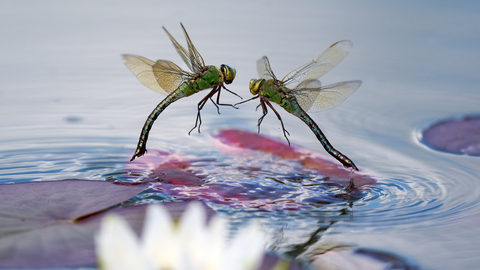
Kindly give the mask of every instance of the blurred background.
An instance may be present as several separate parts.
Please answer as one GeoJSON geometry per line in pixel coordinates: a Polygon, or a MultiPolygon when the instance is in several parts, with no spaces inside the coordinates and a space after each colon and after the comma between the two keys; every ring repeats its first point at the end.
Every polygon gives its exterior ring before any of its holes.
{"type": "MultiPolygon", "coordinates": [[[[349,218],[336,223],[323,234],[323,239],[348,242],[404,255],[431,269],[473,269],[480,265],[479,225],[480,207],[479,158],[436,152],[418,142],[418,133],[430,123],[452,116],[478,114],[480,107],[480,3],[475,1],[402,1],[396,2],[374,1],[235,1],[0,1],[0,183],[52,180],[74,178],[105,180],[120,178],[125,165],[135,148],[140,131],[147,116],[164,97],[141,85],[122,63],[120,54],[137,54],[153,60],[168,59],[187,69],[163,30],[162,25],[182,44],[186,45],[180,25],[181,21],[207,65],[228,64],[237,70],[236,80],[228,88],[246,99],[251,97],[248,88],[249,79],[257,77],[256,60],[266,54],[278,79],[310,60],[336,41],[347,39],[353,42],[354,48],[344,61],[322,78],[323,85],[345,80],[363,80],[363,85],[341,105],[331,110],[312,115],[334,146],[354,161],[361,170],[378,180],[378,185],[367,191],[367,196],[353,204],[349,218]]],[[[258,100],[245,104],[238,110],[222,106],[220,116],[209,102],[202,112],[202,133],[187,134],[194,124],[197,104],[205,94],[200,94],[173,103],[157,120],[150,135],[148,148],[204,157],[217,157],[218,153],[211,144],[211,135],[223,128],[235,128],[254,131],[261,112],[255,110],[258,100]]],[[[289,219],[292,213],[281,213],[288,217],[277,222],[278,214],[252,214],[265,218],[274,236],[281,227],[284,235],[279,250],[284,253],[291,245],[302,243],[316,230],[319,217],[300,214],[298,219],[289,219]]],[[[323,154],[324,150],[307,127],[295,117],[281,113],[293,143],[323,154]]],[[[282,138],[281,127],[274,114],[270,113],[263,122],[261,134],[282,138]]],[[[234,104],[240,100],[224,91],[221,102],[234,104]]],[[[229,211],[232,220],[242,220],[250,212],[229,211]]]]}

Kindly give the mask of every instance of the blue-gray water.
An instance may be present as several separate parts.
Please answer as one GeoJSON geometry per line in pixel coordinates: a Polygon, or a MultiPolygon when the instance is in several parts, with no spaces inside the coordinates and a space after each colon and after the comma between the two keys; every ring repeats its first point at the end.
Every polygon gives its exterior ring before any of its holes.
{"type": "MultiPolygon", "coordinates": [[[[127,2],[1,1],[0,9],[0,183],[77,178],[99,180],[115,177],[121,173],[136,144],[140,130],[147,116],[163,97],[141,85],[122,63],[119,54],[128,53],[141,55],[151,59],[167,59],[181,65],[181,60],[161,26],[165,26],[181,44],[185,44],[179,23],[184,24],[191,38],[207,64],[219,65],[225,63],[237,69],[237,77],[229,88],[245,98],[249,98],[248,81],[257,77],[255,61],[263,55],[267,55],[277,76],[281,78],[291,70],[310,60],[336,41],[347,39],[354,41],[354,49],[343,62],[321,79],[324,84],[347,80],[362,79],[364,85],[340,106],[313,116],[333,145],[353,160],[360,169],[379,180],[365,197],[353,203],[353,214],[329,228],[321,239],[347,242],[386,250],[413,258],[425,267],[436,269],[476,269],[480,263],[480,205],[480,158],[435,152],[416,141],[418,128],[433,120],[460,114],[478,113],[480,106],[479,86],[480,82],[480,5],[473,1],[458,3],[443,1],[362,2],[346,1],[271,1],[205,2],[151,1],[127,2]]],[[[195,120],[196,106],[203,93],[172,104],[156,121],[147,147],[207,158],[219,156],[211,143],[211,134],[222,128],[237,128],[255,131],[260,112],[255,112],[255,101],[236,110],[225,107],[219,117],[213,105],[208,102],[203,112],[202,134],[187,135],[195,120]]],[[[306,241],[320,222],[307,213],[293,212],[291,218],[280,218],[274,214],[259,213],[273,236],[283,231],[278,250],[306,241]]],[[[282,114],[292,142],[321,153],[323,148],[303,123],[292,116],[282,114]]],[[[271,113],[262,124],[262,134],[281,137],[281,128],[275,116],[271,113]]],[[[237,98],[224,93],[221,99],[226,102],[238,102],[237,98]]],[[[237,221],[250,214],[239,212],[231,217],[237,221]]]]}

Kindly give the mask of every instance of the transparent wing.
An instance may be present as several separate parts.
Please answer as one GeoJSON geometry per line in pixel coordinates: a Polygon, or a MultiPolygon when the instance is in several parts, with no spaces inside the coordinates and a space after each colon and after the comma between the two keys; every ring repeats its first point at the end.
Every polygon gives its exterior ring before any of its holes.
{"type": "Polygon", "coordinates": [[[282,80],[285,86],[297,84],[305,80],[318,79],[329,71],[344,59],[349,52],[353,46],[352,42],[348,40],[344,40],[335,43],[328,48],[315,58],[309,62],[295,69],[286,75],[282,80]]]}
{"type": "Polygon", "coordinates": [[[268,58],[265,56],[264,56],[257,60],[257,71],[260,78],[261,79],[269,80],[272,79],[276,79],[276,78],[271,68],[268,58]]]}
{"type": "Polygon", "coordinates": [[[190,60],[192,64],[193,71],[197,73],[201,72],[205,66],[204,60],[193,44],[186,30],[183,25],[182,23],[181,26],[183,30],[188,45],[189,51],[190,60]]]}
{"type": "Polygon", "coordinates": [[[163,60],[159,60],[155,62],[141,56],[124,54],[126,55],[122,55],[124,63],[137,79],[144,85],[154,91],[164,95],[168,95],[177,89],[183,81],[187,80],[193,76],[193,74],[183,70],[171,61],[163,60]]]}
{"type": "Polygon", "coordinates": [[[349,81],[341,82],[321,87],[320,85],[320,81],[316,80],[309,80],[303,82],[296,88],[290,91],[290,93],[294,94],[299,104],[305,111],[316,112],[330,109],[340,104],[358,89],[362,83],[362,81],[349,81]]]}
{"type": "Polygon", "coordinates": [[[171,40],[175,48],[189,68],[189,69],[195,73],[200,73],[203,69],[206,66],[202,57],[196,49],[189,37],[182,23],[181,25],[188,45],[188,51],[179,44],[171,34],[167,31],[165,27],[163,28],[171,40]]]}
{"type": "Polygon", "coordinates": [[[294,95],[300,105],[304,111],[308,111],[320,93],[321,87],[321,82],[317,79],[312,80],[306,80],[302,82],[294,89],[289,89],[289,93],[294,95]]]}

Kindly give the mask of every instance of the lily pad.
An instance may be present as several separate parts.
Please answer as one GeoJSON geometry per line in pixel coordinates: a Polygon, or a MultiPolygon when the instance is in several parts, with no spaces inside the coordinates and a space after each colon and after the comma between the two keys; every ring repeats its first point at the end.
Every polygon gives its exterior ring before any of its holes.
{"type": "MultiPolygon", "coordinates": [[[[101,221],[105,216],[111,213],[124,217],[139,236],[143,225],[147,204],[141,205],[114,208],[110,207],[128,199],[146,188],[146,184],[128,185],[102,181],[76,180],[64,180],[60,181],[50,181],[0,185],[0,268],[44,268],[94,266],[97,260],[95,252],[94,236],[98,232],[101,221]]],[[[174,218],[179,218],[187,206],[186,203],[163,203],[174,218]]],[[[279,264],[279,258],[266,253],[260,269],[271,269],[271,265],[279,264]]],[[[301,269],[298,264],[284,262],[286,269],[301,269]]],[[[205,205],[207,216],[207,221],[216,213],[205,205]]]]}
{"type": "Polygon", "coordinates": [[[357,248],[352,248],[347,247],[343,248],[332,248],[331,250],[327,250],[311,257],[311,267],[314,269],[355,269],[360,270],[383,269],[415,270],[420,270],[421,268],[414,260],[388,251],[361,247],[357,248]]]}
{"type": "MultiPolygon", "coordinates": [[[[350,180],[350,170],[345,169],[343,166],[328,160],[319,154],[298,146],[292,145],[291,147],[279,141],[261,135],[256,133],[246,131],[231,129],[220,131],[215,137],[221,144],[230,147],[226,152],[230,152],[235,149],[246,149],[259,151],[277,156],[284,159],[295,160],[304,167],[315,170],[324,176],[325,183],[327,183],[347,185],[350,180]]],[[[356,173],[355,176],[355,186],[360,187],[366,185],[372,185],[376,183],[374,179],[368,176],[356,173]]],[[[223,148],[219,144],[218,147],[223,148]]]]}
{"type": "Polygon", "coordinates": [[[166,185],[177,185],[194,186],[198,186],[202,185],[205,181],[205,177],[196,175],[195,173],[188,169],[192,163],[188,161],[167,161],[167,162],[159,164],[158,167],[154,169],[151,176],[143,180],[149,182],[160,182],[166,185]]]}
{"type": "MultiPolygon", "coordinates": [[[[358,199],[363,195],[360,189],[364,186],[376,184],[375,180],[368,176],[359,173],[355,173],[355,183],[358,188],[357,192],[348,192],[343,188],[350,182],[350,171],[337,164],[326,159],[318,154],[297,146],[291,147],[285,144],[258,134],[240,130],[221,130],[214,138],[215,146],[225,154],[231,156],[229,164],[213,159],[198,160],[194,157],[184,157],[177,155],[168,156],[163,153],[161,157],[165,160],[156,159],[160,164],[143,180],[152,183],[152,190],[159,192],[177,201],[201,200],[208,203],[236,208],[270,210],[293,210],[305,208],[318,207],[328,204],[342,202],[346,199],[358,199]]],[[[137,162],[143,162],[140,158],[137,162]]]]}
{"type": "Polygon", "coordinates": [[[457,154],[476,156],[480,156],[480,116],[467,116],[465,117],[457,118],[441,121],[429,127],[422,132],[421,142],[430,147],[437,150],[457,154]]]}
{"type": "MultiPolygon", "coordinates": [[[[147,184],[129,185],[123,185],[113,182],[81,180],[63,180],[0,185],[0,267],[23,268],[61,267],[94,264],[95,260],[93,236],[98,229],[100,220],[106,213],[100,211],[120,203],[136,195],[147,187],[147,184]]],[[[128,207],[115,209],[107,212],[114,212],[127,218],[138,231],[141,227],[144,215],[144,207],[128,207]]]]}
{"type": "Polygon", "coordinates": [[[302,153],[300,153],[294,148],[282,143],[259,134],[246,131],[242,130],[230,129],[225,130],[221,130],[218,134],[214,136],[218,141],[227,146],[238,148],[261,151],[265,153],[269,153],[280,157],[286,159],[298,159],[302,157],[302,153]]]}
{"type": "Polygon", "coordinates": [[[287,270],[299,270],[303,269],[299,263],[287,261],[287,260],[280,259],[276,256],[271,254],[265,254],[262,259],[262,262],[260,263],[259,270],[278,270],[282,269],[287,270]]]}

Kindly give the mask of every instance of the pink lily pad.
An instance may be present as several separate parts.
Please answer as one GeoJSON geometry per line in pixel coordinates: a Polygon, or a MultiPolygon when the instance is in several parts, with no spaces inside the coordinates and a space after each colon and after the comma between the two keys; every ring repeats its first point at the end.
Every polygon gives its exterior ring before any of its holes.
{"type": "Polygon", "coordinates": [[[265,153],[270,153],[279,157],[287,159],[297,159],[301,158],[302,154],[295,150],[294,148],[287,145],[266,137],[259,134],[241,130],[230,129],[220,131],[215,137],[218,140],[223,144],[231,147],[245,149],[261,151],[265,153]]]}
{"type": "Polygon", "coordinates": [[[460,118],[456,118],[439,122],[429,127],[422,132],[422,137],[421,141],[426,145],[437,150],[451,153],[475,156],[480,156],[480,116],[467,116],[460,118]]]}
{"type": "MultiPolygon", "coordinates": [[[[202,160],[201,165],[195,158],[177,156],[173,157],[163,154],[156,159],[160,164],[143,180],[152,183],[151,189],[168,196],[178,201],[201,200],[206,202],[235,208],[268,210],[268,211],[281,209],[292,210],[315,207],[357,198],[362,195],[361,191],[350,193],[343,189],[350,180],[350,171],[306,149],[298,147],[290,147],[285,144],[258,134],[239,130],[222,130],[215,137],[215,145],[225,153],[239,159],[230,164],[221,164],[214,160],[202,160]],[[273,168],[262,168],[262,164],[273,168]],[[272,155],[279,158],[272,160],[272,155]],[[227,170],[221,170],[223,165],[227,170]],[[277,164],[287,163],[282,166],[277,164]],[[255,158],[250,157],[255,154],[255,158]]],[[[355,184],[360,190],[363,186],[375,184],[375,180],[368,176],[356,173],[355,178],[355,184]]]]}
{"type": "MultiPolygon", "coordinates": [[[[221,131],[214,137],[222,144],[234,148],[227,152],[235,152],[235,149],[246,149],[260,151],[280,157],[284,159],[288,159],[295,160],[302,165],[308,168],[313,169],[325,176],[324,179],[326,183],[338,183],[346,185],[350,179],[350,170],[345,169],[343,166],[328,160],[320,155],[307,149],[296,146],[291,147],[277,140],[271,139],[256,133],[240,130],[230,129],[221,131]]],[[[368,176],[356,174],[355,179],[355,185],[358,187],[375,184],[375,180],[368,176]]],[[[226,149],[220,145],[216,146],[226,149]]]]}
{"type": "Polygon", "coordinates": [[[155,177],[150,177],[143,180],[149,182],[160,182],[166,185],[176,185],[197,186],[201,186],[204,182],[204,177],[198,176],[194,173],[188,169],[191,163],[187,161],[168,161],[161,164],[153,170],[152,174],[155,177]]]}

